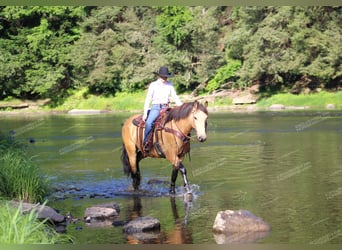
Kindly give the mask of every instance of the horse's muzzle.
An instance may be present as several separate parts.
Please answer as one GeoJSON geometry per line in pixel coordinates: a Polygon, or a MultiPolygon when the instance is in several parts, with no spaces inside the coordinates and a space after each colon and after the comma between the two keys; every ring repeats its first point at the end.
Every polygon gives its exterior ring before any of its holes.
{"type": "Polygon", "coordinates": [[[203,142],[206,141],[206,136],[205,135],[201,135],[197,137],[197,138],[199,142],[203,142]]]}

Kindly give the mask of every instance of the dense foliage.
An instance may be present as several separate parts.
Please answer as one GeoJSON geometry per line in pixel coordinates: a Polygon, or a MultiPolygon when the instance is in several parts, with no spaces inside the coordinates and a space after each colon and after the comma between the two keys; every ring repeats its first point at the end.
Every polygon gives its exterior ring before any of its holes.
{"type": "Polygon", "coordinates": [[[0,100],[10,97],[36,99],[48,97],[56,100],[70,94],[70,90],[86,87],[90,93],[106,95],[143,89],[154,77],[153,72],[163,65],[168,65],[176,75],[173,81],[179,91],[211,91],[223,87],[243,87],[259,83],[263,90],[283,90],[298,93],[302,87],[335,89],[341,86],[342,71],[341,67],[342,27],[342,7],[297,7],[293,6],[275,7],[193,7],[179,6],[157,7],[128,7],[106,6],[100,7],[72,6],[1,6],[0,14],[0,100]]]}
{"type": "Polygon", "coordinates": [[[283,7],[257,7],[235,8],[235,16],[236,28],[231,36],[227,36],[227,46],[231,57],[239,59],[243,62],[239,73],[240,83],[250,85],[256,82],[260,83],[264,88],[275,89],[287,88],[296,94],[303,86],[312,89],[320,87],[335,88],[341,85],[342,73],[341,62],[342,56],[341,52],[342,40],[342,7],[299,7],[285,6],[283,7]]]}

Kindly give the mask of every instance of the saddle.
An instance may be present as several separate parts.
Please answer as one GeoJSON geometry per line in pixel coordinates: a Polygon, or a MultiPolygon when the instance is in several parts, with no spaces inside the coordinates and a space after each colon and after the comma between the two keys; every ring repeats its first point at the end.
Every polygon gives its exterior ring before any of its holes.
{"type": "MultiPolygon", "coordinates": [[[[155,121],[153,125],[152,130],[147,141],[148,145],[153,145],[153,134],[155,134],[156,141],[155,141],[154,145],[158,153],[161,157],[165,157],[164,153],[163,153],[159,144],[158,139],[157,132],[163,130],[164,128],[164,124],[165,118],[168,112],[171,108],[167,107],[169,108],[165,108],[161,109],[159,115],[155,121]]],[[[143,115],[139,115],[139,116],[132,120],[133,125],[137,126],[137,135],[138,133],[141,148],[143,148],[143,128],[145,128],[145,122],[142,117],[143,117],[143,115]]]]}
{"type": "MultiPolygon", "coordinates": [[[[159,115],[155,121],[153,126],[152,131],[156,130],[154,129],[160,130],[164,128],[164,121],[166,116],[168,112],[171,108],[163,108],[165,109],[161,109],[159,115]]],[[[145,128],[145,121],[142,119],[143,115],[140,115],[134,119],[133,120],[133,124],[138,127],[141,128],[145,128]]]]}
{"type": "MultiPolygon", "coordinates": [[[[158,132],[163,130],[166,132],[174,134],[176,136],[181,139],[183,143],[184,148],[184,153],[188,153],[190,149],[190,133],[189,135],[185,135],[181,132],[177,130],[167,127],[165,127],[165,119],[168,113],[168,112],[172,109],[168,107],[160,110],[160,113],[153,125],[152,130],[147,141],[147,142],[155,148],[159,156],[165,158],[165,154],[164,154],[160,145],[159,142],[158,132]],[[153,143],[153,133],[154,135],[155,140],[153,143]]],[[[143,134],[144,136],[143,130],[145,127],[145,121],[142,119],[143,115],[139,115],[139,116],[134,119],[133,119],[132,123],[137,127],[137,134],[139,139],[141,150],[143,147],[143,134]]],[[[163,140],[162,136],[160,139],[163,140]]]]}

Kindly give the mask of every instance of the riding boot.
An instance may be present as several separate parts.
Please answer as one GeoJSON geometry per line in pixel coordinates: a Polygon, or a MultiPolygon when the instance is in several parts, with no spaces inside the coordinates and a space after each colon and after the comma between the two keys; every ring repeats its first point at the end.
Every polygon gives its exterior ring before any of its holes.
{"type": "Polygon", "coordinates": [[[151,149],[150,144],[151,143],[147,142],[144,144],[144,148],[143,149],[145,154],[148,154],[150,151],[150,147],[151,149]]]}

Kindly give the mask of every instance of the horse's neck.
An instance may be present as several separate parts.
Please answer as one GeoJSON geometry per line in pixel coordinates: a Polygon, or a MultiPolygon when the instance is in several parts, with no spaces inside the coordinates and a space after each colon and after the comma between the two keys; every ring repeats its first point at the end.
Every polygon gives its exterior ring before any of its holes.
{"type": "Polygon", "coordinates": [[[173,120],[169,122],[170,126],[174,129],[176,129],[183,133],[184,135],[188,135],[190,132],[192,128],[192,126],[189,120],[190,119],[180,119],[179,121],[175,121],[173,120]]]}

